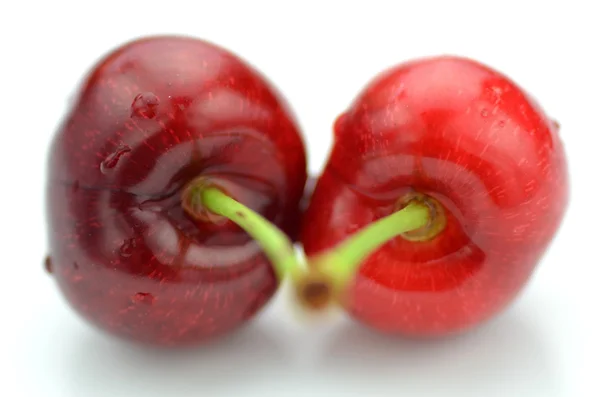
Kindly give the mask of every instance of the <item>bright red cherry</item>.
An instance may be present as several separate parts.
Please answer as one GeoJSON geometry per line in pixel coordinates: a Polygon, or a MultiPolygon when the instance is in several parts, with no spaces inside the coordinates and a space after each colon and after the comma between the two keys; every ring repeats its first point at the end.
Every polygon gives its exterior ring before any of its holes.
{"type": "Polygon", "coordinates": [[[93,324],[113,334],[142,342],[166,345],[195,343],[231,330],[253,317],[275,292],[279,280],[258,243],[235,224],[203,211],[192,202],[194,186],[213,183],[293,236],[299,220],[299,204],[306,178],[305,150],[295,122],[283,99],[258,72],[227,50],[200,40],[182,37],[149,37],[128,43],[113,51],[95,66],[53,142],[50,155],[47,201],[50,248],[48,266],[71,306],[93,324]]]}
{"type": "MultiPolygon", "coordinates": [[[[562,220],[568,200],[568,178],[564,152],[556,126],[533,99],[506,76],[478,62],[460,57],[440,56],[405,63],[386,71],[372,81],[335,123],[335,143],[304,218],[302,240],[306,253],[313,258],[323,256],[354,233],[412,203],[420,204],[422,212],[417,215],[418,206],[410,209],[408,215],[424,220],[413,224],[421,229],[397,236],[370,251],[351,280],[343,303],[354,318],[382,331],[417,336],[454,333],[484,322],[508,306],[524,287],[552,240],[562,220]]],[[[327,277],[335,279],[344,269],[345,263],[324,264],[327,277]]],[[[395,227],[388,218],[387,225],[377,225],[379,232],[395,227]]],[[[394,222],[406,222],[399,216],[394,222]]],[[[363,236],[361,244],[370,243],[363,236]]]]}

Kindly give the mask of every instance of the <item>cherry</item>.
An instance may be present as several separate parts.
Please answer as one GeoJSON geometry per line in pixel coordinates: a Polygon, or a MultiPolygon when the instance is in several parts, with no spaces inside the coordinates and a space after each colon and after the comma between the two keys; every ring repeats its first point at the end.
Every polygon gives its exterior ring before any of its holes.
{"type": "Polygon", "coordinates": [[[93,68],[53,141],[50,154],[47,199],[50,253],[46,264],[71,306],[94,325],[113,334],[141,342],[165,345],[193,344],[235,329],[255,315],[272,297],[278,285],[277,274],[258,242],[234,223],[202,209],[193,200],[199,185],[217,186],[292,237],[299,227],[299,206],[306,178],[304,145],[295,122],[283,99],[257,71],[227,50],[201,40],[186,37],[165,36],[141,38],[126,44],[110,53],[93,68]]]}
{"type": "Polygon", "coordinates": [[[323,294],[325,285],[355,319],[381,331],[414,336],[442,335],[466,330],[491,318],[508,306],[525,286],[560,226],[568,200],[568,176],[563,146],[558,136],[558,127],[526,92],[506,76],[476,61],[460,57],[441,56],[414,60],[389,69],[373,79],[334,124],[335,141],[326,166],[317,183],[310,205],[305,214],[301,239],[314,271],[297,284],[301,296],[311,295],[304,291],[318,283],[323,294]]]}

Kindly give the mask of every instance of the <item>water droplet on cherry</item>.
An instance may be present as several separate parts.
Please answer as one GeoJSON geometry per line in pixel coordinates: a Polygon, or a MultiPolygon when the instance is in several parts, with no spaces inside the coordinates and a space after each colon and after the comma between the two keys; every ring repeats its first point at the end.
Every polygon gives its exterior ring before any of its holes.
{"type": "Polygon", "coordinates": [[[125,240],[121,246],[120,245],[119,252],[120,256],[127,258],[131,256],[133,253],[136,246],[136,241],[133,237],[129,239],[125,240]]]}
{"type": "Polygon", "coordinates": [[[44,263],[44,267],[46,271],[48,274],[52,274],[53,272],[53,265],[50,256],[47,256],[45,259],[44,263]]]}
{"type": "Polygon", "coordinates": [[[100,166],[100,170],[103,174],[107,174],[111,170],[115,168],[120,158],[125,154],[131,151],[130,147],[126,145],[119,145],[114,152],[110,154],[101,162],[100,166]]]}
{"type": "Polygon", "coordinates": [[[141,303],[150,305],[154,303],[155,299],[155,298],[152,294],[143,292],[138,292],[132,297],[132,301],[135,303],[141,303]]]}
{"type": "Polygon", "coordinates": [[[489,110],[484,108],[484,109],[481,110],[481,116],[484,117],[488,117],[489,113],[489,110]]]}
{"type": "Polygon", "coordinates": [[[157,109],[160,102],[158,96],[151,92],[145,92],[143,93],[139,93],[134,99],[131,106],[131,117],[136,118],[151,119],[155,117],[158,109],[157,109]]]}

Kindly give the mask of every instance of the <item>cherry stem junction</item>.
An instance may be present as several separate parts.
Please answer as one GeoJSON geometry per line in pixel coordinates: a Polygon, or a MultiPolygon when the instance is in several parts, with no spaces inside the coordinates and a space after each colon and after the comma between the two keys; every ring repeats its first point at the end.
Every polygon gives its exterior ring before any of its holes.
{"type": "MultiPolygon", "coordinates": [[[[214,185],[199,184],[185,191],[184,208],[189,212],[195,208],[229,219],[243,229],[259,244],[272,264],[275,272],[280,281],[288,277],[292,279],[298,299],[305,308],[313,310],[320,310],[341,299],[354,279],[361,265],[368,256],[392,239],[409,232],[428,230],[435,220],[436,214],[432,207],[422,200],[411,200],[401,209],[368,225],[336,246],[326,251],[307,259],[308,267],[303,269],[295,251],[293,243],[283,231],[261,215],[242,204],[214,185]]],[[[200,219],[202,214],[198,211],[194,214],[200,219]]]]}

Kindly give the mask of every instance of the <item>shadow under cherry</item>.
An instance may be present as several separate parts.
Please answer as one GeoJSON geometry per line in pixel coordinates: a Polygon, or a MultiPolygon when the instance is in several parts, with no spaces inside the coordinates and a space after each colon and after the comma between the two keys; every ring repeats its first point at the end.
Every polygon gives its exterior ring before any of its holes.
{"type": "Polygon", "coordinates": [[[86,333],[84,338],[72,344],[72,350],[66,360],[66,384],[70,389],[67,395],[92,397],[109,395],[154,396],[173,396],[184,397],[188,396],[237,395],[244,390],[250,389],[257,384],[267,382],[274,370],[281,370],[289,361],[286,357],[286,352],[260,323],[254,322],[242,329],[202,346],[184,349],[169,349],[151,348],[113,339],[99,333],[86,333]]]}
{"type": "Polygon", "coordinates": [[[370,396],[386,395],[411,396],[540,396],[549,397],[562,395],[560,382],[543,329],[529,313],[510,310],[489,323],[462,335],[435,340],[402,339],[394,336],[383,335],[349,320],[342,323],[333,332],[319,362],[319,372],[326,373],[333,383],[344,382],[349,389],[357,393],[362,390],[370,396]]]}

